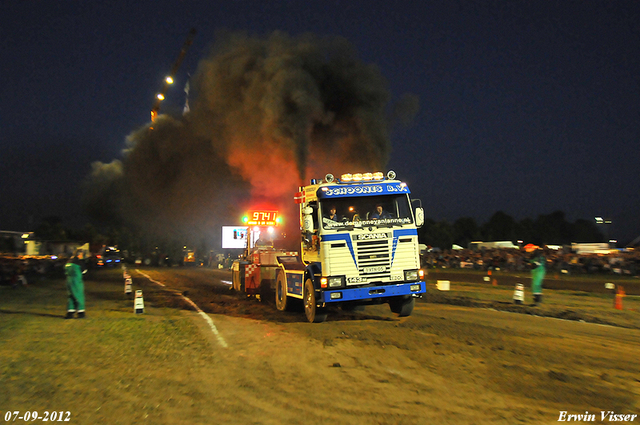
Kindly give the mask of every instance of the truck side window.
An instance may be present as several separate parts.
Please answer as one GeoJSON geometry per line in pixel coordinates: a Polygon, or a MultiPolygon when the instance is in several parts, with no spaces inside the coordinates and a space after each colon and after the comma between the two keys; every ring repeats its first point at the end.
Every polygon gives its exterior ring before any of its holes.
{"type": "Polygon", "coordinates": [[[310,202],[307,206],[313,209],[311,216],[313,221],[313,232],[306,232],[303,236],[303,240],[304,244],[307,249],[316,249],[319,247],[318,240],[319,225],[318,210],[318,203],[314,201],[315,202],[310,202]]]}
{"type": "Polygon", "coordinates": [[[314,226],[314,231],[316,234],[319,228],[318,207],[318,203],[314,201],[315,202],[311,202],[307,205],[314,209],[313,210],[313,214],[312,214],[314,226]]]}

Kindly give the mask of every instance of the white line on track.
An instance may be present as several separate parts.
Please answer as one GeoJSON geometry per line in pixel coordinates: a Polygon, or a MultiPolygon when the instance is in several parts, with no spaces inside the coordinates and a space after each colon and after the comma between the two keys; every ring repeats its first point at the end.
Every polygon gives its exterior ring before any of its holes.
{"type": "Polygon", "coordinates": [[[155,283],[180,296],[197,311],[200,316],[202,316],[209,325],[212,331],[216,337],[220,345],[225,348],[229,348],[225,340],[219,332],[217,328],[211,318],[203,311],[190,299],[178,291],[169,288],[164,284],[151,278],[150,276],[137,269],[136,268],[136,272],[137,272],[144,276],[149,280],[154,283],[155,283]]]}

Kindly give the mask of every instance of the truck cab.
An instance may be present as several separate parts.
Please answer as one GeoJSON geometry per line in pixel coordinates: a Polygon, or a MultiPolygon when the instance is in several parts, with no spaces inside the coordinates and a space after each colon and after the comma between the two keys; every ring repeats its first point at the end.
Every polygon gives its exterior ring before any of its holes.
{"type": "Polygon", "coordinates": [[[276,303],[280,309],[287,302],[282,300],[283,295],[302,299],[308,320],[312,322],[323,321],[326,317],[326,307],[331,304],[340,305],[346,308],[369,304],[389,303],[392,311],[402,316],[410,315],[416,298],[427,290],[420,267],[420,260],[417,229],[424,221],[422,208],[413,209],[407,184],[395,179],[395,173],[389,172],[386,177],[381,173],[346,174],[337,179],[329,173],[322,181],[312,181],[310,185],[301,188],[297,198],[300,204],[301,232],[301,260],[304,274],[290,265],[282,265],[282,275],[296,284],[279,279],[276,290],[276,303]]]}

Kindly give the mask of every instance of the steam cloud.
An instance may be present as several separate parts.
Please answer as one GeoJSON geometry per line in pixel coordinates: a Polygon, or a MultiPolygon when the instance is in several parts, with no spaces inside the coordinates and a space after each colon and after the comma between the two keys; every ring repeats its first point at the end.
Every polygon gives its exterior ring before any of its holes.
{"type": "MultiPolygon", "coordinates": [[[[221,35],[208,57],[202,60],[191,83],[190,112],[180,117],[160,115],[152,127],[146,126],[129,135],[122,160],[116,160],[109,164],[94,163],[86,194],[86,204],[96,218],[117,220],[138,226],[145,231],[193,240],[196,235],[206,235],[223,225],[237,225],[244,209],[257,204],[287,211],[289,223],[297,227],[298,221],[292,198],[298,186],[305,184],[306,178],[357,171],[383,170],[391,150],[384,109],[390,98],[385,81],[375,66],[361,62],[348,42],[340,38],[321,38],[311,35],[292,37],[277,31],[265,39],[234,33],[221,35]]],[[[394,114],[403,109],[396,106],[394,114]]]]}

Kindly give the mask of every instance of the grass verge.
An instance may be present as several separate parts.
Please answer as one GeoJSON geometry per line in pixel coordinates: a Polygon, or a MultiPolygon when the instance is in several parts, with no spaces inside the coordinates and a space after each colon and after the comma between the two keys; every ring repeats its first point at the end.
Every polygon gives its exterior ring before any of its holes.
{"type": "Polygon", "coordinates": [[[640,296],[626,296],[622,298],[622,310],[614,308],[615,295],[611,294],[566,290],[543,290],[543,302],[537,305],[533,305],[533,297],[525,279],[525,303],[517,306],[514,301],[514,288],[505,286],[495,286],[490,283],[472,283],[457,281],[450,282],[450,291],[439,291],[436,284],[438,276],[427,278],[427,287],[428,291],[424,298],[426,302],[457,305],[472,307],[489,308],[517,313],[528,314],[616,326],[640,329],[640,296]]]}
{"type": "Polygon", "coordinates": [[[198,367],[213,363],[211,346],[199,334],[192,320],[179,310],[164,308],[147,308],[144,315],[134,314],[132,298],[124,295],[122,273],[119,269],[102,271],[85,279],[88,318],[65,320],[66,304],[65,282],[61,280],[40,280],[26,287],[10,288],[0,286],[0,415],[3,419],[7,410],[48,412],[57,411],[71,412],[71,423],[120,423],[118,417],[126,424],[144,420],[148,423],[181,423],[172,417],[177,406],[183,412],[193,405],[193,396],[199,392],[196,375],[198,367]]]}

